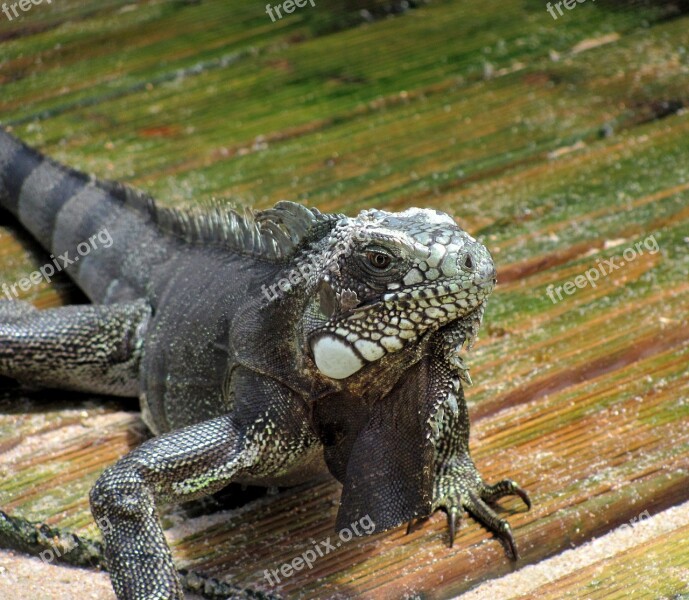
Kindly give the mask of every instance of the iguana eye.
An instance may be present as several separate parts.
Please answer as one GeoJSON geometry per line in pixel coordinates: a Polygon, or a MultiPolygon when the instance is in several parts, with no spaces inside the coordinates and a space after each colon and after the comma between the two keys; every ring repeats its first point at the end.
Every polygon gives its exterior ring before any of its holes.
{"type": "Polygon", "coordinates": [[[390,256],[384,253],[375,251],[369,251],[366,256],[370,265],[377,269],[381,270],[385,269],[390,266],[392,259],[390,256]]]}

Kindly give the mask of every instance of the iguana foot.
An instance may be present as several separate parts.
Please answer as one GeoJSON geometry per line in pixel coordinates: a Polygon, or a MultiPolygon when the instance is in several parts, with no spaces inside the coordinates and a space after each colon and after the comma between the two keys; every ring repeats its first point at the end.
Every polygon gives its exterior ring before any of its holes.
{"type": "Polygon", "coordinates": [[[510,495],[519,495],[529,510],[532,504],[528,495],[514,480],[506,479],[492,485],[485,484],[468,455],[464,460],[453,459],[444,466],[436,479],[432,510],[442,509],[447,513],[451,548],[454,541],[457,522],[465,509],[475,519],[496,535],[506,547],[513,560],[518,560],[518,554],[510,526],[506,520],[500,518],[490,505],[501,498],[510,495]]]}

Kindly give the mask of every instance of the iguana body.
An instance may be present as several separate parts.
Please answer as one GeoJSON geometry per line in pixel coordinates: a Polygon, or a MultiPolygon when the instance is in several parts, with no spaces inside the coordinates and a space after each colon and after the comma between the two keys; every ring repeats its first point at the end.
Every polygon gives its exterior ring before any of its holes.
{"type": "Polygon", "coordinates": [[[140,398],[144,420],[156,435],[103,473],[90,494],[93,515],[112,524],[103,531],[108,565],[118,599],[182,598],[182,590],[154,506],[161,501],[184,501],[217,491],[231,482],[286,485],[307,481],[327,468],[344,485],[338,516],[338,528],[369,515],[378,532],[427,515],[437,508],[447,510],[453,539],[456,518],[465,508],[506,542],[516,556],[509,526],[486,504],[508,494],[527,495],[510,479],[491,486],[483,483],[468,453],[469,423],[460,380],[469,378],[457,352],[477,335],[485,300],[495,285],[495,268],[487,250],[440,211],[413,209],[398,213],[369,210],[354,218],[324,214],[290,203],[280,203],[270,210],[242,215],[218,209],[199,214],[160,209],[147,197],[117,184],[103,183],[51,162],[0,130],[0,205],[11,211],[56,258],[105,228],[113,244],[70,265],[67,271],[94,304],[35,312],[22,303],[0,303],[0,374],[35,384],[140,398]]]}

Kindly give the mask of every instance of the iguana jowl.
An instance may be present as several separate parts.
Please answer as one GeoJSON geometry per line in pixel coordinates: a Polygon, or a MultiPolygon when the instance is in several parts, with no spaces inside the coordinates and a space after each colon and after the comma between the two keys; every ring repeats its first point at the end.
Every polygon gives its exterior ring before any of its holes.
{"type": "Polygon", "coordinates": [[[201,214],[161,209],[149,197],[118,184],[102,182],[56,164],[0,130],[0,202],[56,257],[105,227],[114,241],[111,248],[86,256],[68,272],[94,304],[38,311],[21,302],[0,302],[0,374],[30,383],[91,392],[139,396],[145,424],[157,435],[105,470],[90,493],[93,515],[110,523],[103,531],[108,565],[116,595],[121,599],[182,598],[183,593],[155,508],[160,501],[184,501],[214,492],[233,482],[286,486],[308,480],[327,468],[343,485],[337,524],[341,528],[368,514],[379,532],[428,515],[438,508],[447,511],[452,542],[456,519],[465,509],[504,541],[513,555],[517,555],[509,526],[488,504],[506,495],[517,494],[529,505],[528,495],[509,479],[490,486],[482,481],[469,455],[469,422],[461,383],[469,377],[458,351],[476,336],[487,297],[496,283],[493,260],[484,246],[458,227],[452,218],[435,210],[413,208],[397,213],[366,209],[355,218],[327,214],[284,201],[265,211],[241,214],[217,208],[201,214]],[[274,288],[282,278],[292,283],[274,288]]]}

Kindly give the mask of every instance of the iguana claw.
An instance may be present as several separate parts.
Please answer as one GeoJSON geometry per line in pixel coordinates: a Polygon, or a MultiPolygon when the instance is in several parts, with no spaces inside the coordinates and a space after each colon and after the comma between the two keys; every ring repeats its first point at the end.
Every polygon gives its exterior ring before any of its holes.
{"type": "Polygon", "coordinates": [[[447,511],[448,524],[450,536],[450,547],[453,547],[456,531],[456,525],[459,512],[457,506],[452,506],[449,511],[447,511]]]}
{"type": "Polygon", "coordinates": [[[408,522],[407,526],[406,535],[410,535],[416,527],[428,521],[430,517],[422,517],[417,519],[412,519],[408,522]]]}
{"type": "Polygon", "coordinates": [[[454,461],[437,479],[433,509],[443,509],[447,514],[451,548],[455,540],[457,518],[461,516],[460,510],[465,510],[476,520],[493,533],[506,547],[510,558],[517,560],[519,556],[510,526],[505,520],[500,518],[489,504],[509,495],[518,495],[529,510],[531,506],[531,501],[526,491],[509,478],[489,486],[483,482],[473,464],[469,460],[462,463],[454,461]]]}
{"type": "MultiPolygon", "coordinates": [[[[508,553],[513,560],[518,560],[519,556],[511,528],[505,520],[499,518],[492,508],[487,504],[509,495],[518,495],[522,500],[529,511],[531,507],[531,501],[527,492],[512,480],[506,479],[493,485],[479,484],[482,488],[480,496],[472,490],[467,490],[461,502],[461,507],[492,532],[507,546],[508,553]]],[[[436,509],[442,509],[446,511],[451,549],[453,547],[457,529],[457,522],[461,521],[460,506],[455,501],[448,504],[438,501],[434,504],[436,509]]],[[[409,535],[419,525],[427,521],[429,516],[417,519],[411,519],[407,525],[406,534],[409,535]]]]}
{"type": "Polygon", "coordinates": [[[482,498],[488,502],[493,502],[503,497],[510,495],[516,495],[520,497],[526,506],[528,511],[532,505],[529,494],[514,481],[510,479],[504,479],[495,484],[485,486],[485,492],[482,498]]]}

